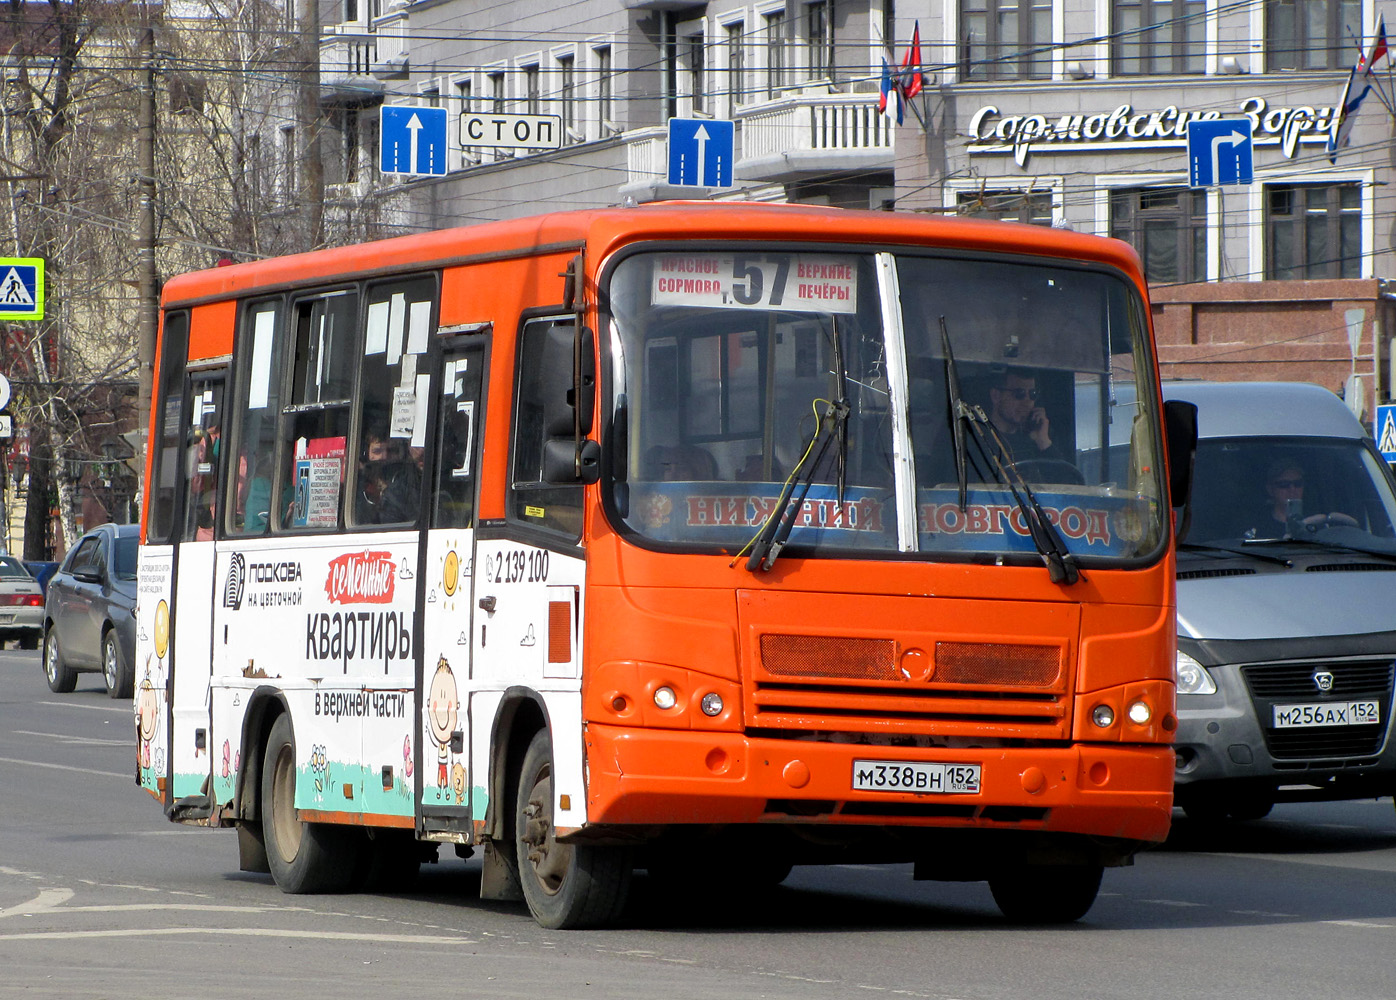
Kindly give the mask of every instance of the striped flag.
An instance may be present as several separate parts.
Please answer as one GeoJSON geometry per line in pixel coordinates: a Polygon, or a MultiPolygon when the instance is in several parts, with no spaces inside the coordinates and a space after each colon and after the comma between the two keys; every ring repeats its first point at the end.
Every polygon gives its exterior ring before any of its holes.
{"type": "Polygon", "coordinates": [[[1344,88],[1327,145],[1327,153],[1331,163],[1336,163],[1338,150],[1348,144],[1350,132],[1357,112],[1373,86],[1373,71],[1377,62],[1389,54],[1383,15],[1378,19],[1371,50],[1360,55],[1344,88]]]}

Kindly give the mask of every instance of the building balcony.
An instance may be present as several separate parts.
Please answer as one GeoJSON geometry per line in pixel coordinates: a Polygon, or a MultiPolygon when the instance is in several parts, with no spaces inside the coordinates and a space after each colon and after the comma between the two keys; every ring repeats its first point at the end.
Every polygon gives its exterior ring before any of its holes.
{"type": "Polygon", "coordinates": [[[321,39],[319,56],[321,97],[323,101],[351,102],[381,95],[383,88],[382,83],[373,76],[374,65],[377,60],[377,35],[354,25],[333,26],[321,39]]]}
{"type": "Polygon", "coordinates": [[[667,183],[668,173],[667,126],[655,126],[626,131],[620,136],[626,150],[627,182],[621,185],[618,193],[622,199],[632,198],[639,202],[676,198],[693,198],[708,189],[672,186],[667,183]]]}
{"type": "Polygon", "coordinates": [[[863,93],[796,93],[764,103],[742,107],[736,113],[741,139],[739,156],[734,168],[735,178],[746,181],[792,181],[836,173],[893,170],[895,125],[878,111],[876,95],[863,93]]]}

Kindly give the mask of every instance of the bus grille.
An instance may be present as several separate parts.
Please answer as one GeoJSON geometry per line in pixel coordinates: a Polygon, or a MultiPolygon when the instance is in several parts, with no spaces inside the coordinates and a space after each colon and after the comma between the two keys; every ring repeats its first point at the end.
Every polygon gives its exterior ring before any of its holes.
{"type": "Polygon", "coordinates": [[[752,666],[747,724],[761,729],[1027,739],[1066,739],[1069,734],[1069,696],[1066,689],[1065,648],[1055,645],[1004,643],[934,642],[932,654],[909,655],[895,640],[765,633],[759,640],[759,662],[752,666]]]}

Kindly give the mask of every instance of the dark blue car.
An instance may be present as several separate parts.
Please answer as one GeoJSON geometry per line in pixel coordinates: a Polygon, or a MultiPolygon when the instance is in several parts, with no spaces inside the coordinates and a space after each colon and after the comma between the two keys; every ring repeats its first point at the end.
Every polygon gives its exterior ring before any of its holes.
{"type": "Polygon", "coordinates": [[[101,671],[110,697],[129,698],[133,695],[136,592],[139,526],[106,524],[88,532],[77,541],[49,582],[45,599],[43,668],[51,690],[62,693],[74,690],[78,671],[101,671]]]}

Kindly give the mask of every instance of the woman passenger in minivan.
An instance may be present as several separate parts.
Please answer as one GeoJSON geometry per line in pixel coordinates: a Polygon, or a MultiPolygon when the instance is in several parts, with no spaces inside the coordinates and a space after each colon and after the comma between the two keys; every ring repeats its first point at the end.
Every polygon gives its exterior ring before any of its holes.
{"type": "Polygon", "coordinates": [[[1271,463],[1267,471],[1265,486],[1267,515],[1261,518],[1261,523],[1247,532],[1247,538],[1268,539],[1285,537],[1289,532],[1291,518],[1312,530],[1329,525],[1357,526],[1357,520],[1340,512],[1303,515],[1305,479],[1303,467],[1298,461],[1291,458],[1281,458],[1271,463]]]}

